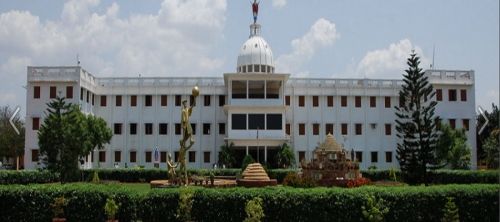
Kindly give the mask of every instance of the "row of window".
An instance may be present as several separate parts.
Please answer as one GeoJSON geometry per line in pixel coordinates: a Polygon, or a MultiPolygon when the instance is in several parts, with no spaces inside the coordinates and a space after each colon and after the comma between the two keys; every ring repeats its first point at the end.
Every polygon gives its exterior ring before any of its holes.
{"type": "MultiPolygon", "coordinates": [[[[354,96],[354,104],[356,108],[361,108],[362,106],[362,96],[354,96]]],[[[373,108],[377,106],[377,97],[375,96],[370,96],[369,99],[369,107],[373,108]]],[[[329,107],[333,107],[334,105],[334,96],[326,96],[326,106],[329,107]]],[[[341,107],[347,107],[348,105],[348,96],[340,96],[340,103],[341,107]]],[[[298,106],[301,107],[305,107],[305,98],[307,97],[302,95],[297,97],[298,101],[298,106]]],[[[319,96],[312,96],[312,101],[311,99],[312,107],[319,107],[319,96]]],[[[387,96],[385,97],[384,98],[384,104],[385,108],[391,108],[391,97],[387,96]]],[[[291,100],[290,96],[285,96],[285,104],[286,106],[290,106],[291,100]]]]}
{"type": "Polygon", "coordinates": [[[261,129],[262,130],[266,129],[267,130],[282,130],[282,114],[276,113],[269,113],[265,114],[231,114],[232,126],[232,130],[257,130],[261,129]]]}
{"type": "MultiPolygon", "coordinates": [[[[168,123],[158,123],[158,135],[168,135],[168,123]]],[[[153,135],[153,123],[144,123],[144,135],[153,135]]],[[[114,123],[114,127],[113,127],[115,135],[121,135],[123,132],[123,123],[114,123]]],[[[129,123],[129,135],[137,135],[137,123],[129,123]]],[[[207,123],[203,123],[203,135],[211,135],[211,125],[213,124],[207,123]]],[[[226,135],[226,123],[219,123],[219,135],[226,135]]],[[[175,123],[175,135],[181,135],[181,131],[182,131],[180,123],[175,123]]],[[[196,124],[192,123],[191,126],[193,130],[193,135],[196,135],[196,124]]]]}
{"type": "Polygon", "coordinates": [[[282,85],[282,81],[272,80],[234,80],[231,82],[232,86],[232,98],[235,99],[279,99],[280,90],[282,85]]]}
{"type": "MultiPolygon", "coordinates": [[[[144,95],[144,106],[149,107],[153,106],[153,95],[144,95]]],[[[160,101],[160,106],[164,107],[168,106],[168,95],[161,95],[157,97],[159,97],[160,101]]],[[[123,104],[123,95],[115,95],[115,106],[120,108],[123,104]]],[[[130,95],[130,107],[137,107],[137,95],[130,95]]],[[[203,98],[204,106],[211,106],[211,95],[204,95],[203,98]]],[[[100,98],[100,106],[105,107],[108,105],[107,100],[108,96],[102,95],[100,98]]],[[[175,95],[175,106],[182,106],[182,95],[175,95]]],[[[225,106],[225,95],[219,95],[219,106],[225,106]]],[[[194,101],[194,97],[190,95],[190,105],[193,105],[194,101]]]]}
{"type": "Polygon", "coordinates": [[[239,66],[237,70],[239,74],[240,73],[274,73],[274,67],[266,65],[242,65],[244,66],[239,66]]]}
{"type": "MultiPolygon", "coordinates": [[[[144,160],[146,163],[150,163],[154,161],[154,155],[152,151],[144,151],[144,160]]],[[[114,157],[113,162],[118,163],[122,162],[122,151],[113,151],[114,157]]],[[[32,162],[39,162],[39,149],[32,149],[31,154],[32,162]]],[[[129,151],[129,163],[137,163],[137,151],[129,151]]],[[[211,163],[211,151],[203,151],[203,163],[211,163]]],[[[159,154],[158,159],[161,163],[165,163],[167,160],[167,152],[162,150],[159,154]]],[[[192,163],[196,162],[196,151],[188,151],[188,160],[192,163]]],[[[106,162],[106,151],[98,151],[98,158],[99,162],[106,162]]],[[[178,162],[179,154],[178,150],[174,154],[175,161],[178,162]]],[[[93,152],[91,156],[92,163],[94,158],[93,152]]]]}
{"type": "MultiPolygon", "coordinates": [[[[457,101],[457,89],[448,89],[448,101],[457,101]]],[[[460,101],[466,102],[467,100],[467,93],[466,89],[460,89],[460,101]]],[[[439,101],[443,101],[443,90],[441,89],[436,89],[436,100],[439,101]]]]}
{"type": "MultiPolygon", "coordinates": [[[[391,151],[386,151],[385,154],[385,162],[388,163],[392,163],[393,161],[393,152],[391,151]]],[[[378,151],[371,151],[370,154],[371,159],[371,163],[378,163],[378,151]]],[[[363,151],[355,151],[355,157],[356,161],[361,162],[363,162],[363,151]]],[[[306,161],[305,154],[306,156],[306,152],[304,151],[299,151],[298,154],[298,158],[300,162],[305,161],[306,161]]]]}
{"type": "MultiPolygon", "coordinates": [[[[332,123],[326,123],[325,126],[325,135],[330,134],[334,134],[334,124],[332,123]]],[[[312,126],[312,134],[315,135],[319,135],[320,133],[320,124],[318,123],[313,123],[312,126]]],[[[362,135],[363,124],[357,123],[355,124],[354,125],[355,131],[355,135],[362,135]]],[[[304,123],[299,123],[298,126],[299,130],[298,134],[301,135],[305,135],[306,131],[305,128],[306,124],[304,123]]],[[[347,135],[348,133],[348,124],[346,123],[342,123],[341,126],[341,135],[347,135]]],[[[392,125],[390,124],[386,124],[384,125],[385,129],[385,135],[392,135],[392,125]]],[[[290,124],[286,124],[286,130],[285,130],[287,135],[291,135],[291,126],[290,124]]],[[[369,125],[371,125],[372,129],[375,129],[377,124],[373,123],[369,125]]]]}
{"type": "MultiPolygon", "coordinates": [[[[52,99],[57,97],[57,87],[53,86],[50,86],[49,89],[49,98],[51,98],[52,99]]],[[[33,91],[34,93],[33,98],[35,99],[39,99],[41,96],[41,90],[40,86],[34,86],[33,91]]],[[[66,86],[66,91],[65,98],[72,99],[73,97],[73,86],[66,86]]]]}

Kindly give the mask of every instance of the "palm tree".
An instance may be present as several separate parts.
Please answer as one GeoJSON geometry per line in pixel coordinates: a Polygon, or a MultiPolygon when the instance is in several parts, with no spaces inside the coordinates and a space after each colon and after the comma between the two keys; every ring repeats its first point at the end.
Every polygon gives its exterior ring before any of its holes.
{"type": "Polygon", "coordinates": [[[295,158],[293,150],[290,147],[287,143],[284,143],[280,148],[280,149],[276,156],[276,160],[278,164],[279,167],[286,168],[291,167],[295,162],[295,158]]]}

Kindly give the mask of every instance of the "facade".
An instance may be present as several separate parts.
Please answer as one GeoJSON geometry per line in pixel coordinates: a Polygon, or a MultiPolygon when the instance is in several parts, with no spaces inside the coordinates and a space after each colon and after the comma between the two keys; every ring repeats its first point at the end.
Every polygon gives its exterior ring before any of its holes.
{"type": "MultiPolygon", "coordinates": [[[[276,73],[271,48],[260,35],[260,25],[255,23],[250,26],[250,37],[241,47],[235,73],[225,73],[219,78],[201,77],[197,78],[179,77],[169,77],[109,78],[94,76],[79,66],[59,67],[28,67],[27,76],[25,168],[39,168],[37,131],[45,117],[46,103],[57,96],[65,96],[70,103],[79,104],[84,112],[104,118],[115,134],[104,150],[94,152],[87,158],[85,167],[130,167],[139,165],[152,168],[157,160],[161,168],[165,167],[167,152],[172,152],[176,158],[181,136],[180,118],[181,100],[190,100],[191,88],[197,85],[200,91],[191,119],[196,144],[188,152],[188,166],[194,168],[208,168],[217,163],[220,146],[226,143],[233,143],[239,162],[248,153],[260,162],[273,162],[279,146],[287,142],[294,150],[298,164],[302,160],[311,160],[315,148],[330,133],[349,151],[353,149],[362,170],[372,166],[382,169],[397,167],[396,153],[397,139],[395,129],[395,116],[393,107],[398,103],[398,93],[403,82],[399,80],[294,78],[288,73],[276,73]],[[155,158],[155,149],[159,155],[155,158]]],[[[436,92],[438,103],[436,111],[444,123],[448,123],[453,127],[467,129],[468,142],[472,150],[472,166],[476,166],[475,92],[474,71],[446,70],[426,70],[427,75],[436,92]]]]}

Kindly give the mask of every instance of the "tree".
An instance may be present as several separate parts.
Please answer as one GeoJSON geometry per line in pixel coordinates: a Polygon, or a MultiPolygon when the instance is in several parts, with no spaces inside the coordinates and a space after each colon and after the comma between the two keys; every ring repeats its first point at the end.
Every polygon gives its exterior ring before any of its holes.
{"type": "Polygon", "coordinates": [[[499,138],[500,130],[496,130],[491,133],[491,134],[485,141],[483,147],[485,153],[484,158],[486,164],[488,168],[494,169],[498,169],[499,165],[500,167],[499,160],[499,151],[500,153],[499,138]]]}
{"type": "Polygon", "coordinates": [[[10,119],[14,112],[9,106],[0,107],[0,157],[16,158],[24,154],[25,136],[24,124],[22,120],[17,116],[13,119],[13,123],[19,131],[19,135],[10,124],[10,119]]]}
{"type": "Polygon", "coordinates": [[[276,162],[277,162],[279,167],[286,168],[290,167],[291,166],[295,163],[295,158],[293,150],[290,147],[287,143],[284,143],[280,148],[276,156],[276,162]]]}
{"type": "Polygon", "coordinates": [[[441,220],[443,222],[459,222],[459,216],[458,209],[452,197],[448,197],[445,205],[443,211],[443,216],[441,220]]]}
{"type": "Polygon", "coordinates": [[[401,169],[403,179],[410,184],[427,183],[427,169],[432,167],[435,162],[435,152],[438,136],[436,132],[436,125],[438,118],[434,116],[436,101],[432,100],[435,94],[432,85],[428,83],[428,78],[419,66],[421,60],[413,51],[407,61],[409,67],[403,75],[403,79],[404,83],[399,93],[399,107],[395,106],[396,113],[397,118],[396,123],[397,136],[400,140],[397,145],[397,156],[401,169]]]}
{"type": "Polygon", "coordinates": [[[246,155],[243,160],[242,163],[242,170],[245,170],[248,165],[252,163],[255,163],[256,162],[251,155],[246,155]]]}
{"type": "MultiPolygon", "coordinates": [[[[485,147],[486,143],[489,139],[492,134],[496,131],[500,130],[500,125],[499,127],[500,122],[499,117],[500,119],[500,111],[498,106],[492,103],[492,109],[489,113],[486,109],[484,114],[489,120],[488,124],[485,126],[483,131],[480,134],[479,131],[486,121],[482,114],[477,114],[477,123],[476,128],[478,133],[476,142],[477,144],[477,153],[478,158],[486,162],[492,159],[487,156],[488,152],[485,147]]],[[[497,136],[498,139],[498,133],[497,136]]]]}
{"type": "Polygon", "coordinates": [[[437,145],[436,154],[436,166],[443,167],[447,166],[453,169],[468,169],[470,165],[471,155],[471,150],[467,142],[467,138],[464,129],[453,129],[447,124],[442,124],[440,127],[440,133],[437,145]]]}
{"type": "Polygon", "coordinates": [[[221,149],[219,156],[219,162],[220,164],[224,164],[226,167],[231,168],[233,165],[235,161],[234,153],[233,150],[234,144],[232,143],[226,143],[220,147],[221,149]]]}
{"type": "Polygon", "coordinates": [[[103,119],[83,114],[78,106],[66,103],[64,98],[58,97],[49,103],[45,119],[38,133],[40,152],[44,157],[43,160],[49,170],[59,172],[62,183],[74,180],[78,177],[78,161],[79,157],[88,155],[94,148],[100,149],[104,148],[104,144],[109,143],[112,135],[111,130],[107,127],[103,119]]]}

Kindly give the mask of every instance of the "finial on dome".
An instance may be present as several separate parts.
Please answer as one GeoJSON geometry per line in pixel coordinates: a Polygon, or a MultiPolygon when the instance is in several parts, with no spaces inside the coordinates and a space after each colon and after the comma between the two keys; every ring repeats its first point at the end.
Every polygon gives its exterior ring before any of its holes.
{"type": "Polygon", "coordinates": [[[252,4],[252,8],[253,14],[254,24],[256,24],[258,13],[260,0],[259,1],[255,0],[254,1],[252,4]]]}

